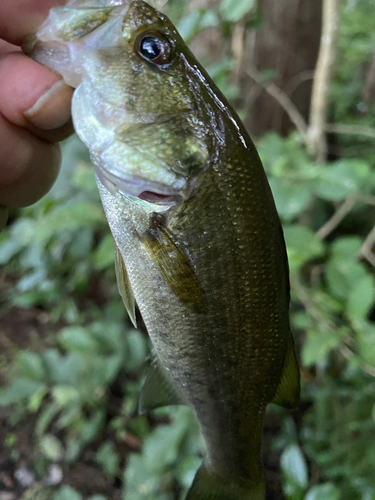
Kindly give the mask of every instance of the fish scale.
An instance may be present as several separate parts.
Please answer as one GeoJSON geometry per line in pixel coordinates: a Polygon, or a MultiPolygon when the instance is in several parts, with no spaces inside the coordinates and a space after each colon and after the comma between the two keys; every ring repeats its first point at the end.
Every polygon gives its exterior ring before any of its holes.
{"type": "Polygon", "coordinates": [[[90,149],[103,206],[115,241],[117,274],[120,292],[131,319],[135,323],[134,304],[136,300],[153,345],[152,361],[140,397],[140,410],[147,411],[168,404],[188,404],[195,415],[203,435],[206,449],[204,461],[187,496],[187,500],[264,500],[265,490],[261,451],[261,440],[265,408],[270,401],[290,408],[298,403],[299,375],[289,323],[289,293],[288,268],[283,234],[270,189],[257,152],[238,116],[191,53],[168,18],[140,0],[112,3],[100,0],[101,11],[97,14],[92,0],[87,27],[81,9],[75,18],[75,9],[86,4],[85,0],[76,0],[62,10],[56,9],[35,37],[34,58],[60,72],[67,82],[77,85],[72,112],[76,131],[90,149]],[[139,48],[146,37],[149,44],[145,55],[139,48]]]}

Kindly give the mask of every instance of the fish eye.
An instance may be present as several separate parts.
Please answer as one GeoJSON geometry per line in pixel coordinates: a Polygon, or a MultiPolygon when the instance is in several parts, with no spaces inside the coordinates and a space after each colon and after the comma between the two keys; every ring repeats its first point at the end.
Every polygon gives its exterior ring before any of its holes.
{"type": "Polygon", "coordinates": [[[169,63],[172,55],[171,46],[169,42],[165,36],[159,33],[147,31],[138,35],[135,41],[135,49],[142,58],[155,65],[159,66],[163,66],[169,63]]]}

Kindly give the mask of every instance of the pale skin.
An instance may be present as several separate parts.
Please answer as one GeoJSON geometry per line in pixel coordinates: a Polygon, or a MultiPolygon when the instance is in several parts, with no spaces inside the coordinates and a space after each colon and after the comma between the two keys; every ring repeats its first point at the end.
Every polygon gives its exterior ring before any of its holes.
{"type": "Polygon", "coordinates": [[[9,208],[23,207],[34,203],[47,193],[53,184],[59,171],[61,160],[60,150],[57,143],[72,133],[70,110],[73,90],[64,83],[60,76],[24,55],[20,49],[26,35],[36,30],[47,16],[50,8],[64,4],[66,0],[1,0],[0,14],[0,231],[6,223],[9,208]]]}

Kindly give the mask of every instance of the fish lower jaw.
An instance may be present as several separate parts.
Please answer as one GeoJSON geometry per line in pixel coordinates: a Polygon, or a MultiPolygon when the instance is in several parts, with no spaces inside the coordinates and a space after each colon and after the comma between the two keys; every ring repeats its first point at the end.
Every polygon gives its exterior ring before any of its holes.
{"type": "Polygon", "coordinates": [[[179,202],[183,201],[182,195],[176,194],[168,195],[150,191],[144,191],[139,194],[138,198],[144,201],[154,204],[166,206],[166,205],[170,206],[174,205],[179,202]]]}
{"type": "Polygon", "coordinates": [[[184,196],[180,194],[172,187],[145,180],[136,176],[132,176],[128,178],[120,177],[108,170],[99,163],[97,155],[92,154],[91,157],[97,174],[101,182],[106,189],[113,194],[120,193],[126,196],[130,196],[136,198],[153,205],[159,205],[165,207],[172,206],[184,200],[184,196]]]}

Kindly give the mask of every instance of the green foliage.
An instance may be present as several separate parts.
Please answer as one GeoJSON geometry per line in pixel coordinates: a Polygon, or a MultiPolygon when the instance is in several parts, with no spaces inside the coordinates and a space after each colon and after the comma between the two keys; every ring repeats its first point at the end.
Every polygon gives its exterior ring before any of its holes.
{"type": "MultiPolygon", "coordinates": [[[[302,365],[310,370],[312,380],[305,382],[304,398],[313,404],[312,409],[306,413],[300,438],[303,448],[294,443],[286,446],[281,459],[285,493],[288,499],[340,498],[345,500],[367,498],[371,499],[375,493],[375,481],[372,473],[375,463],[372,444],[375,431],[373,413],[375,362],[375,331],[374,318],[375,292],[374,269],[361,258],[361,250],[373,222],[363,193],[372,194],[375,190],[374,177],[367,159],[341,159],[326,165],[318,165],[311,162],[296,137],[292,136],[284,140],[274,134],[269,134],[263,139],[259,149],[270,179],[277,207],[283,220],[291,273],[292,301],[291,321],[295,332],[300,332],[303,342],[301,356],[302,365]],[[329,238],[323,241],[319,228],[351,197],[356,201],[341,225],[334,224],[328,232],[329,238]],[[306,455],[327,483],[308,488],[306,455]]],[[[284,445],[291,439],[286,437],[284,445]]]]}
{"type": "Polygon", "coordinates": [[[284,489],[286,496],[292,500],[302,500],[304,497],[304,493],[308,484],[308,471],[306,462],[302,452],[298,445],[292,444],[286,447],[281,457],[280,465],[284,478],[284,489]]]}
{"type": "MultiPolygon", "coordinates": [[[[63,144],[64,162],[61,176],[51,192],[34,206],[21,211],[0,237],[0,264],[6,267],[3,289],[3,314],[19,310],[36,310],[45,316],[42,337],[31,350],[19,349],[7,374],[10,383],[0,391],[0,406],[12,409],[9,427],[25,417],[34,419],[34,459],[44,471],[50,463],[59,462],[67,470],[85,457],[102,472],[108,483],[121,482],[123,500],[172,500],[183,498],[201,461],[202,445],[196,423],[190,411],[183,407],[159,410],[150,417],[137,415],[138,396],[148,344],[146,336],[131,327],[117,290],[113,262],[113,242],[101,206],[87,152],[75,137],[63,144]]],[[[373,500],[375,496],[375,403],[375,292],[374,269],[363,257],[362,248],[375,220],[374,200],[375,184],[373,144],[363,138],[335,137],[339,157],[318,165],[308,155],[296,133],[284,138],[270,132],[257,145],[267,173],[284,229],[291,274],[291,323],[300,351],[303,408],[307,410],[298,414],[298,430],[289,414],[273,409],[282,418],[283,428],[273,445],[280,451],[284,495],[290,500],[373,500]],[[334,216],[349,202],[346,216],[336,222],[334,216]]],[[[373,26],[374,0],[342,3],[342,29],[336,78],[330,90],[332,120],[343,123],[359,123],[375,127],[375,107],[362,102],[363,68],[369,65],[375,41],[373,26]]],[[[225,94],[241,108],[244,104],[238,84],[233,78],[236,62],[230,52],[230,37],[237,22],[248,23],[256,8],[254,1],[221,0],[214,9],[189,10],[187,1],[171,1],[168,10],[185,39],[192,42],[206,27],[219,29],[223,42],[220,59],[206,67],[225,94]]],[[[84,500],[80,491],[63,484],[50,497],[54,500],[84,500]]],[[[13,430],[6,435],[5,447],[16,449],[19,444],[13,430]]],[[[94,495],[87,500],[106,500],[106,496],[94,495]]]]}
{"type": "Polygon", "coordinates": [[[179,479],[183,488],[187,490],[201,461],[195,455],[199,453],[201,448],[197,425],[192,414],[188,408],[183,407],[168,412],[172,419],[170,426],[162,425],[144,440],[142,455],[132,454],[129,458],[129,463],[125,473],[125,481],[124,500],[150,500],[156,498],[163,500],[173,500],[172,490],[168,492],[168,485],[173,479],[174,474],[179,479]]]}
{"type": "Polygon", "coordinates": [[[237,22],[242,18],[253,8],[255,4],[255,0],[244,0],[240,2],[233,0],[222,0],[220,6],[219,10],[225,20],[233,22],[237,22]]]}
{"type": "Polygon", "coordinates": [[[72,488],[68,486],[62,486],[64,487],[60,488],[58,492],[54,495],[53,500],[83,500],[83,498],[81,494],[72,488]]]}

